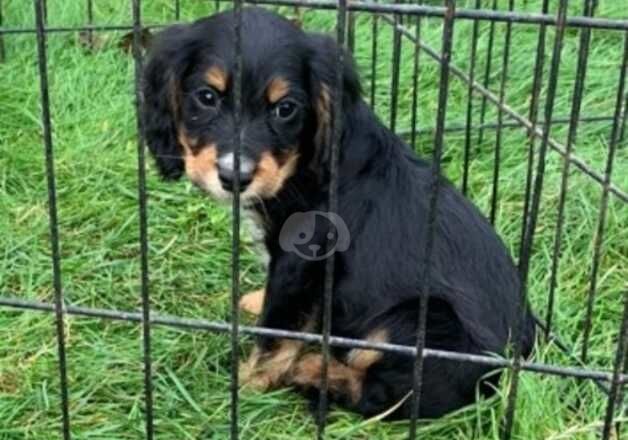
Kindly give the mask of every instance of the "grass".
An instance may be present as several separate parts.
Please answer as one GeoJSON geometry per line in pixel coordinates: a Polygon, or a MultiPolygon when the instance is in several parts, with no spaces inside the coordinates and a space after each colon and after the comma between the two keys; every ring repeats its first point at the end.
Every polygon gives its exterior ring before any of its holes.
{"type": "MultiPolygon", "coordinates": [[[[67,303],[135,311],[140,305],[135,114],[133,103],[133,60],[116,47],[122,32],[98,34],[104,47],[94,53],[84,49],[73,34],[57,33],[49,35],[49,65],[64,287],[67,303]]],[[[51,302],[52,298],[46,186],[43,157],[35,41],[34,35],[6,35],[7,59],[0,70],[0,294],[51,302]]],[[[186,182],[171,185],[159,181],[151,164],[148,171],[151,301],[154,312],[226,321],[229,315],[230,255],[230,212],[207,199],[186,182]]],[[[143,387],[139,325],[69,317],[66,322],[73,438],[80,439],[143,439],[143,387]]],[[[159,439],[218,439],[229,438],[229,342],[227,336],[154,327],[153,342],[156,431],[159,439]]],[[[0,309],[0,440],[59,438],[59,389],[53,316],[0,309]]],[[[607,401],[592,383],[526,373],[521,376],[514,439],[597,439],[607,401]]],[[[580,350],[593,247],[602,187],[580,172],[571,170],[556,300],[555,327],[577,356],[580,350]]],[[[628,207],[611,196],[606,221],[590,345],[590,367],[612,369],[628,267],[628,207]]],[[[315,428],[302,399],[287,390],[266,394],[242,393],[240,426],[243,439],[313,439],[315,428]]],[[[519,242],[525,180],[527,141],[521,129],[503,131],[496,227],[515,255],[519,242]]],[[[549,152],[545,185],[530,275],[530,298],[536,311],[545,315],[562,164],[559,155],[549,152]]],[[[612,115],[624,37],[619,33],[594,31],[583,110],[588,115],[612,115]]],[[[510,377],[505,375],[496,397],[437,421],[420,423],[420,439],[497,439],[510,377]]],[[[506,101],[525,115],[529,103],[538,27],[515,24],[506,101]]],[[[332,412],[327,432],[330,439],[406,439],[407,423],[372,423],[338,410],[332,412]]],[[[488,214],[493,169],[494,131],[485,131],[485,142],[478,146],[475,130],[471,164],[470,197],[488,214]]],[[[607,123],[581,124],[575,152],[599,172],[604,171],[611,125],[607,123]]],[[[437,100],[438,65],[422,54],[419,87],[419,128],[433,127],[437,100]]],[[[376,108],[383,120],[388,121],[392,34],[389,27],[380,21],[376,108]]],[[[555,115],[568,115],[577,59],[578,33],[568,29],[562,59],[555,115]]],[[[412,46],[403,42],[398,128],[410,127],[412,46]]],[[[371,37],[369,16],[357,17],[356,59],[361,69],[366,91],[370,88],[371,37]]],[[[85,23],[84,3],[49,0],[49,23],[55,27],[85,23]]],[[[265,277],[246,234],[242,244],[242,289],[260,287],[265,277]]],[[[443,169],[452,182],[460,183],[464,135],[448,133],[443,169]]],[[[104,0],[94,3],[97,24],[131,22],[128,1],[104,0]]],[[[23,0],[4,1],[5,24],[10,27],[33,26],[32,4],[23,0]]],[[[465,121],[466,86],[457,79],[452,79],[447,119],[451,125],[465,121]]],[[[453,62],[467,70],[469,63],[471,22],[456,23],[453,62]]],[[[145,0],[143,13],[147,23],[173,20],[172,1],[145,0]]],[[[539,344],[534,360],[563,366],[577,363],[551,344],[539,344]]],[[[304,17],[305,29],[333,31],[334,12],[307,12],[304,17]]],[[[619,149],[615,162],[614,183],[628,189],[628,148],[619,149]]],[[[504,24],[497,25],[491,89],[498,90],[504,24]]],[[[183,1],[183,20],[212,13],[214,3],[183,1]]],[[[439,48],[441,21],[433,19],[423,23],[422,36],[429,45],[439,48]]],[[[600,0],[599,16],[619,18],[626,15],[619,1],[600,0]]],[[[488,23],[481,24],[478,69],[483,73],[488,35],[488,23]]],[[[431,153],[432,135],[421,135],[416,150],[425,157],[431,153]]],[[[555,126],[551,136],[564,143],[567,127],[555,126]]],[[[540,11],[540,0],[531,0],[521,9],[540,11]]],[[[487,121],[496,119],[496,110],[489,105],[487,121]]],[[[571,13],[579,14],[580,2],[572,2],[571,13]]],[[[548,62],[553,34],[548,30],[548,62]]]]}

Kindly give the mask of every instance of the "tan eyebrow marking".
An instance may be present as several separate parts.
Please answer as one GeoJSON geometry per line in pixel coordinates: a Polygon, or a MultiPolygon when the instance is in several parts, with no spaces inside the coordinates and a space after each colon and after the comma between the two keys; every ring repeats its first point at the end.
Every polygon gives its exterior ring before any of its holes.
{"type": "Polygon", "coordinates": [[[289,84],[287,80],[281,77],[277,77],[272,79],[266,90],[267,94],[268,101],[272,104],[277,102],[288,94],[290,88],[289,84]]]}
{"type": "Polygon", "coordinates": [[[228,76],[226,72],[222,68],[215,66],[211,66],[208,70],[205,75],[206,82],[217,90],[221,92],[225,92],[227,88],[228,76]]]}

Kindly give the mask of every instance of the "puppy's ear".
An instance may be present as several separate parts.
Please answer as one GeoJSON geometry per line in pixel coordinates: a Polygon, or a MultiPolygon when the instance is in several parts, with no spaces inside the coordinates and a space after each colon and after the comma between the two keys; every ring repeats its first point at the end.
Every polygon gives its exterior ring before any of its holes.
{"type": "Polygon", "coordinates": [[[311,50],[311,54],[309,62],[310,74],[310,94],[316,117],[315,151],[312,166],[317,171],[326,170],[328,166],[332,136],[332,130],[334,118],[334,99],[342,99],[342,114],[350,114],[352,108],[359,99],[361,94],[361,88],[358,75],[351,55],[346,51],[338,46],[333,38],[316,34],[310,34],[309,39],[311,50]],[[345,51],[342,78],[342,97],[336,97],[337,69],[339,50],[345,51]]]}
{"type": "Polygon", "coordinates": [[[154,157],[160,173],[164,179],[178,179],[184,172],[184,163],[178,137],[177,128],[179,124],[180,104],[179,106],[180,88],[179,79],[185,70],[185,26],[173,26],[160,33],[149,54],[149,60],[143,72],[143,82],[142,86],[143,100],[141,111],[145,137],[150,151],[154,157]]]}

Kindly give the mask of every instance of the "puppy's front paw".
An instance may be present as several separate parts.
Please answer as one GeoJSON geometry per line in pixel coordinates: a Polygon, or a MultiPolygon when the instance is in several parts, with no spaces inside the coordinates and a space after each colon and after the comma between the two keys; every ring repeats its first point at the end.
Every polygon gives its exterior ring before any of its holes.
{"type": "Polygon", "coordinates": [[[265,391],[285,385],[285,379],[291,369],[292,369],[302,347],[303,343],[299,341],[286,340],[282,340],[271,350],[267,351],[257,346],[253,350],[249,358],[240,365],[239,371],[242,384],[247,387],[261,391],[265,391]]]}
{"type": "Polygon", "coordinates": [[[271,387],[272,383],[272,379],[267,373],[263,372],[252,372],[243,368],[242,364],[240,367],[241,380],[240,382],[244,388],[260,392],[268,391],[271,387]]]}
{"type": "Polygon", "coordinates": [[[244,387],[258,391],[265,391],[269,389],[271,385],[271,379],[264,367],[261,357],[259,349],[256,347],[246,361],[240,363],[239,372],[240,382],[244,387]]]}
{"type": "Polygon", "coordinates": [[[261,392],[267,391],[271,388],[273,379],[269,373],[255,366],[252,366],[248,360],[240,364],[239,370],[240,382],[243,387],[249,389],[261,392]]]}
{"type": "Polygon", "coordinates": [[[260,289],[255,291],[248,293],[244,295],[240,298],[239,305],[240,310],[244,311],[251,314],[255,316],[259,316],[262,312],[265,294],[265,289],[260,289]]]}

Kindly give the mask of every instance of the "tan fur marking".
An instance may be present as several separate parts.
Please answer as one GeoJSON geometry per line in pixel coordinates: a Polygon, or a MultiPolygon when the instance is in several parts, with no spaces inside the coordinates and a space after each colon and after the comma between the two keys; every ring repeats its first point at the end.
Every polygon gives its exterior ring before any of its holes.
{"type": "Polygon", "coordinates": [[[282,340],[276,349],[268,353],[261,353],[260,349],[256,346],[248,359],[240,365],[240,371],[241,383],[245,386],[260,391],[266,391],[278,387],[286,373],[291,370],[304,344],[302,341],[288,340],[282,340]]]}
{"type": "MultiPolygon", "coordinates": [[[[347,355],[347,364],[353,368],[364,371],[382,358],[383,354],[381,351],[364,349],[352,349],[347,355]]],[[[379,329],[370,333],[365,340],[372,343],[385,343],[389,341],[389,336],[386,329],[379,329]]]]}
{"type": "Polygon", "coordinates": [[[239,366],[239,374],[240,382],[243,386],[262,391],[269,389],[269,384],[258,365],[261,357],[259,348],[256,345],[246,361],[241,362],[239,366]]]}
{"type": "Polygon", "coordinates": [[[197,151],[192,152],[189,148],[184,148],[186,153],[184,157],[186,172],[192,179],[203,177],[208,174],[216,171],[216,163],[217,153],[215,145],[212,144],[204,147],[197,151]]]}
{"type": "Polygon", "coordinates": [[[281,77],[277,77],[272,79],[266,91],[268,101],[272,104],[276,103],[287,95],[290,89],[288,81],[281,77]]]}
{"type": "Polygon", "coordinates": [[[330,141],[328,138],[330,133],[331,121],[331,96],[328,88],[324,83],[321,88],[321,93],[317,100],[315,107],[318,120],[318,127],[315,136],[315,141],[319,144],[325,144],[330,141]]]}
{"type": "Polygon", "coordinates": [[[190,180],[205,191],[212,193],[217,199],[224,199],[228,198],[228,194],[222,187],[219,180],[216,166],[217,154],[217,150],[215,144],[210,144],[199,147],[196,140],[188,137],[184,134],[179,134],[179,141],[183,148],[183,156],[186,174],[190,180]]]}
{"type": "Polygon", "coordinates": [[[284,183],[289,177],[293,175],[297,165],[298,153],[291,153],[281,165],[274,156],[269,152],[263,152],[257,165],[257,169],[251,184],[244,194],[251,193],[263,197],[272,197],[280,191],[284,183]]]}
{"type": "Polygon", "coordinates": [[[228,77],[225,71],[221,68],[216,66],[211,66],[208,70],[205,75],[205,77],[207,84],[213,87],[217,90],[221,92],[225,92],[227,88],[228,77]]]}
{"type": "Polygon", "coordinates": [[[167,83],[168,85],[169,101],[173,115],[173,118],[176,124],[178,125],[180,121],[180,89],[177,81],[173,75],[168,75],[167,83]]]}
{"type": "MultiPolygon", "coordinates": [[[[285,384],[288,374],[293,368],[305,344],[301,341],[284,339],[278,342],[278,347],[269,352],[263,353],[256,345],[247,360],[240,364],[239,372],[241,379],[241,383],[246,387],[261,391],[265,391],[273,389],[285,384]]],[[[305,324],[301,330],[304,332],[311,332],[315,324],[312,317],[305,324]]],[[[317,315],[314,312],[312,316],[317,315]]]]}
{"type": "MultiPolygon", "coordinates": [[[[376,350],[358,349],[352,349],[347,356],[347,364],[342,363],[335,359],[331,359],[328,366],[328,384],[330,392],[348,395],[353,403],[357,403],[360,399],[362,394],[363,381],[368,368],[381,359],[382,353],[376,350]]],[[[320,388],[323,360],[322,354],[307,354],[300,359],[289,378],[288,382],[299,386],[320,388]]],[[[375,343],[383,343],[389,340],[388,332],[384,329],[374,331],[367,336],[366,340],[375,343]]]]}
{"type": "Polygon", "coordinates": [[[258,316],[261,314],[263,306],[265,294],[265,289],[260,289],[255,291],[247,293],[240,298],[239,304],[239,308],[243,311],[247,312],[253,315],[258,316]]]}
{"type": "MultiPolygon", "coordinates": [[[[361,397],[364,372],[343,364],[334,359],[330,359],[328,366],[328,388],[331,393],[347,395],[350,397],[353,403],[357,403],[361,397]]],[[[299,386],[308,387],[320,388],[321,384],[323,365],[323,356],[320,354],[307,354],[301,358],[295,367],[294,371],[290,378],[291,383],[299,386]]]]}
{"type": "MultiPolygon", "coordinates": [[[[222,188],[218,176],[216,164],[217,158],[217,152],[215,144],[210,144],[198,147],[198,140],[188,137],[184,132],[179,134],[179,141],[183,148],[183,155],[186,173],[189,179],[206,191],[212,193],[216,198],[224,200],[229,198],[230,194],[222,188]]],[[[271,198],[281,190],[285,181],[294,174],[298,159],[298,154],[294,152],[289,153],[280,161],[269,152],[264,152],[260,157],[252,183],[241,195],[241,199],[245,200],[253,196],[271,198]]]]}
{"type": "Polygon", "coordinates": [[[185,155],[192,155],[192,148],[194,145],[195,147],[198,142],[195,138],[192,138],[187,135],[184,130],[179,129],[179,133],[178,138],[179,142],[182,146],[184,150],[185,155]]]}

